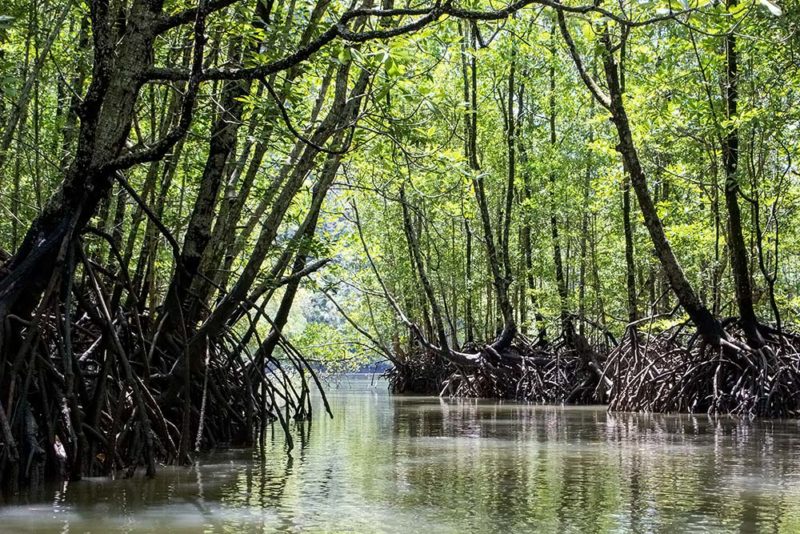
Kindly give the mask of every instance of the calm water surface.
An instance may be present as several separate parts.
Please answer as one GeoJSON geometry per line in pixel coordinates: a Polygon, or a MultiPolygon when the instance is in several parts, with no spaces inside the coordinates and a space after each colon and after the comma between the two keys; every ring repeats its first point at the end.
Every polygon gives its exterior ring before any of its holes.
{"type": "Polygon", "coordinates": [[[792,421],[745,422],[684,416],[610,415],[601,408],[547,407],[494,402],[395,397],[385,394],[385,383],[373,387],[363,379],[351,379],[329,392],[335,419],[319,417],[297,434],[293,459],[283,453],[283,440],[277,429],[263,454],[251,451],[228,451],[207,455],[192,469],[162,468],[155,480],[89,480],[53,488],[0,508],[0,532],[392,532],[396,533],[503,532],[800,532],[800,423],[792,421]]]}

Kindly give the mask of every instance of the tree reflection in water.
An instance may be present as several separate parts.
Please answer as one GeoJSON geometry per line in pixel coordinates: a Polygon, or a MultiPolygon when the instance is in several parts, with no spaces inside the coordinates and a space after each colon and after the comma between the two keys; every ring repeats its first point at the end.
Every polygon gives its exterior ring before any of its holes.
{"type": "Polygon", "coordinates": [[[680,415],[607,414],[602,408],[549,407],[469,400],[388,396],[380,386],[371,388],[358,384],[330,392],[335,416],[297,424],[294,455],[286,456],[280,429],[268,430],[258,451],[224,451],[206,456],[192,469],[164,468],[154,480],[85,481],[21,497],[0,511],[3,526],[16,531],[74,531],[120,529],[126,531],[169,531],[358,532],[549,532],[800,531],[800,437],[798,421],[747,421],[680,415]]]}

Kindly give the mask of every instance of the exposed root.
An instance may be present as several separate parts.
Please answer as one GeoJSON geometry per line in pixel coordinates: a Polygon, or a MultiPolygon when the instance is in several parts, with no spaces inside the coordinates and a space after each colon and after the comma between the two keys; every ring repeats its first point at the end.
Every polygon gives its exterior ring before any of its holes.
{"type": "Polygon", "coordinates": [[[383,376],[389,381],[391,392],[398,394],[421,394],[426,395],[438,394],[442,384],[453,371],[453,365],[444,361],[439,355],[428,349],[420,349],[419,351],[397,360],[393,367],[386,371],[383,376]]]}
{"type": "Polygon", "coordinates": [[[609,350],[605,342],[593,347],[585,338],[573,334],[560,336],[554,343],[545,346],[518,333],[511,346],[499,353],[489,345],[463,348],[462,350],[480,352],[482,357],[479,365],[466,367],[447,362],[434,351],[420,347],[410,355],[405,355],[387,374],[393,393],[437,394],[442,396],[513,399],[545,403],[604,403],[604,389],[597,387],[600,381],[605,381],[601,371],[602,355],[609,350]]]}
{"type": "Polygon", "coordinates": [[[550,346],[542,347],[519,335],[511,346],[500,355],[484,347],[481,365],[463,368],[446,362],[435,351],[418,349],[387,373],[393,391],[397,393],[416,393],[463,397],[504,398],[546,403],[608,403],[610,411],[679,412],[739,415],[750,417],[787,417],[800,415],[800,337],[789,334],[781,335],[769,327],[761,326],[765,344],[757,349],[748,346],[743,332],[732,319],[722,323],[726,334],[720,347],[706,345],[683,324],[652,335],[629,325],[620,343],[612,348],[606,344],[591,346],[580,336],[563,335],[550,346]]]}
{"type": "Polygon", "coordinates": [[[727,337],[719,349],[695,341],[683,327],[678,327],[653,335],[629,329],[620,344],[610,353],[604,374],[612,383],[609,393],[609,409],[619,411],[682,412],[771,417],[797,416],[800,410],[800,340],[792,336],[766,335],[764,345],[756,350],[746,345],[744,333],[736,326],[725,326],[727,337]]]}
{"type": "Polygon", "coordinates": [[[278,342],[284,356],[252,354],[247,344],[231,329],[214,339],[204,339],[199,345],[199,365],[186,367],[188,348],[175,340],[164,340],[160,324],[147,313],[125,308],[114,294],[120,286],[134,294],[125,270],[117,274],[93,262],[78,243],[74,252],[65,256],[67,268],[58,271],[30,321],[8,314],[3,322],[0,362],[0,490],[11,493],[45,479],[61,476],[73,479],[115,473],[130,477],[141,465],[151,477],[158,463],[190,463],[192,451],[239,444],[250,445],[265,425],[277,420],[286,432],[288,450],[292,450],[289,421],[311,417],[310,389],[319,381],[304,357],[285,338],[278,342]]]}

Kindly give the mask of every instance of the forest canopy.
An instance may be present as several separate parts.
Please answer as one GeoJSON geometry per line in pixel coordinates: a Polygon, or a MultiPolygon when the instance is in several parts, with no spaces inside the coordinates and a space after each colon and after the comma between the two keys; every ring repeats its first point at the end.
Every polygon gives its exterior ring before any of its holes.
{"type": "Polygon", "coordinates": [[[264,425],[311,417],[311,389],[321,388],[319,373],[387,360],[394,391],[609,404],[612,409],[794,416],[798,410],[800,282],[798,219],[800,44],[796,6],[771,0],[591,2],[547,0],[349,3],[327,0],[8,0],[0,9],[0,318],[0,471],[11,486],[60,472],[72,478],[144,467],[152,476],[157,461],[184,463],[198,450],[229,444],[253,444],[264,425]]]}

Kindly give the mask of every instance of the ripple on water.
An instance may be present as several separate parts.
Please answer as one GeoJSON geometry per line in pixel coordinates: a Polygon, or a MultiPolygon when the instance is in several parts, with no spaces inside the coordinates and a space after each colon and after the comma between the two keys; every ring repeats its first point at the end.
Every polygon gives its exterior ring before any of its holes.
{"type": "Polygon", "coordinates": [[[317,417],[296,440],[291,459],[286,455],[279,433],[267,441],[265,453],[237,450],[206,454],[193,469],[163,468],[155,479],[115,480],[93,479],[22,497],[0,509],[0,531],[21,532],[422,532],[426,534],[457,532],[800,532],[800,425],[794,421],[749,422],[732,419],[712,420],[704,417],[608,414],[601,407],[557,407],[501,402],[389,396],[371,389],[358,389],[360,383],[354,379],[330,395],[335,419],[317,417]]]}

